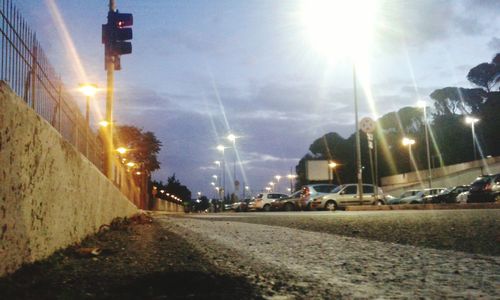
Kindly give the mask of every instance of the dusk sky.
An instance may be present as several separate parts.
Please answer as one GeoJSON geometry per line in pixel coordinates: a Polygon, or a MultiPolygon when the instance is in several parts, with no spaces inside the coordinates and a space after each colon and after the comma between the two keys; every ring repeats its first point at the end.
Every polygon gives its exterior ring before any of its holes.
{"type": "MultiPolygon", "coordinates": [[[[323,51],[312,38],[303,16],[305,1],[190,1],[116,0],[120,12],[134,13],[133,54],[122,56],[122,70],[115,73],[115,119],[118,124],[134,125],[154,133],[163,144],[159,157],[162,168],[153,175],[155,179],[164,181],[173,174],[195,194],[200,191],[209,196],[214,196],[211,184],[213,174],[221,174],[214,162],[223,158],[216,148],[217,144],[233,145],[224,138],[229,132],[237,135],[236,148],[239,159],[236,176],[242,185],[249,185],[253,192],[261,191],[277,174],[285,176],[308,151],[309,145],[317,138],[329,132],[337,132],[346,138],[354,132],[352,61],[348,51],[323,51]]],[[[377,117],[405,106],[412,106],[420,99],[430,101],[428,95],[435,89],[450,86],[471,87],[466,78],[469,69],[482,62],[490,62],[495,53],[500,52],[500,0],[415,0],[411,1],[373,0],[365,3],[376,4],[376,13],[371,26],[373,37],[370,49],[363,49],[364,59],[358,66],[359,82],[358,86],[360,117],[377,117]]],[[[53,65],[69,90],[75,90],[79,83],[89,81],[105,88],[104,47],[101,43],[101,24],[106,23],[108,0],[64,1],[23,1],[14,1],[32,28],[53,65]],[[72,42],[77,52],[70,51],[72,42]]],[[[226,177],[227,192],[233,191],[230,184],[233,173],[234,149],[226,149],[225,156],[229,171],[226,177]]],[[[339,26],[321,39],[339,43],[342,37],[340,29],[348,31],[350,26],[339,26]]],[[[104,112],[105,94],[103,90],[97,97],[93,112],[104,112]]],[[[75,99],[81,106],[85,98],[74,91],[75,99]]],[[[284,191],[288,183],[282,178],[280,190],[284,191]]],[[[358,5],[361,20],[366,6],[358,5]]],[[[356,42],[365,41],[360,35],[356,42]]],[[[343,16],[333,11],[332,16],[343,16]]]]}

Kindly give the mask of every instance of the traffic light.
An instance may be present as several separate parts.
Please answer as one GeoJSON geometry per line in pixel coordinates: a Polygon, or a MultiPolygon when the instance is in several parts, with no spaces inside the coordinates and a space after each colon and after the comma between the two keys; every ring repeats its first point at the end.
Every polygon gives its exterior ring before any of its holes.
{"type": "Polygon", "coordinates": [[[105,57],[106,61],[110,60],[114,62],[115,70],[121,69],[120,64],[120,55],[132,53],[132,43],[126,40],[132,40],[132,28],[129,27],[133,25],[133,16],[129,13],[120,13],[117,11],[108,11],[108,23],[102,25],[102,42],[105,46],[105,57]]]}

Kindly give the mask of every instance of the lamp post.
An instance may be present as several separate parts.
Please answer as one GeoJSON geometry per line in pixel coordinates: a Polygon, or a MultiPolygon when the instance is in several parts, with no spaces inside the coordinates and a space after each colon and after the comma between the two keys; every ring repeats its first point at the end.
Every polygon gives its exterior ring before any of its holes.
{"type": "Polygon", "coordinates": [[[279,182],[282,177],[281,175],[276,175],[275,178],[277,181],[276,185],[277,185],[276,191],[279,192],[279,182]]]}
{"type": "Polygon", "coordinates": [[[465,121],[466,123],[471,125],[472,136],[472,140],[473,150],[474,160],[477,160],[477,148],[475,132],[475,122],[476,124],[479,120],[479,119],[472,117],[469,116],[465,118],[465,121]]]}
{"type": "Polygon", "coordinates": [[[293,191],[293,181],[296,177],[296,175],[294,175],[290,173],[290,174],[287,175],[288,180],[289,178],[290,186],[290,191],[293,191]]]}
{"type": "Polygon", "coordinates": [[[362,202],[363,195],[362,190],[361,148],[358,118],[357,82],[356,69],[358,63],[362,63],[364,58],[368,58],[371,44],[375,37],[374,30],[378,27],[376,23],[377,18],[378,6],[377,1],[349,0],[351,1],[303,1],[302,8],[302,12],[300,15],[306,33],[317,48],[331,59],[344,59],[344,57],[350,58],[352,62],[353,95],[355,120],[356,148],[356,171],[359,201],[362,202]]]}
{"type": "Polygon", "coordinates": [[[416,140],[405,137],[402,140],[402,145],[404,146],[408,146],[409,155],[410,169],[411,171],[411,164],[413,160],[412,157],[412,153],[411,148],[415,143],[415,141],[416,140]]]}
{"type": "Polygon", "coordinates": [[[88,158],[89,146],[89,141],[90,115],[90,97],[94,97],[97,92],[97,86],[98,85],[89,83],[79,84],[79,89],[86,97],[86,126],[87,124],[86,133],[86,155],[88,158]]]}
{"type": "Polygon", "coordinates": [[[329,183],[332,184],[333,182],[333,178],[334,178],[333,174],[335,167],[336,169],[337,163],[330,161],[328,165],[329,169],[329,183]]]}
{"type": "Polygon", "coordinates": [[[229,135],[228,133],[227,139],[232,143],[234,152],[233,165],[233,172],[234,188],[234,192],[236,195],[236,181],[237,183],[236,176],[236,147],[235,145],[236,137],[234,134],[230,133],[229,135]]]}
{"type": "Polygon", "coordinates": [[[428,182],[429,188],[432,188],[432,179],[431,158],[430,154],[429,133],[429,123],[428,123],[426,107],[427,107],[426,102],[422,101],[420,101],[416,104],[420,107],[423,108],[423,112],[425,124],[424,126],[425,130],[426,150],[427,154],[428,174],[428,182]]]}
{"type": "Polygon", "coordinates": [[[273,192],[275,191],[274,188],[275,183],[273,182],[269,182],[269,186],[270,185],[273,192]]]}
{"type": "MultiPolygon", "coordinates": [[[[217,147],[217,150],[221,152],[222,152],[222,158],[223,156],[222,163],[221,171],[222,173],[222,182],[223,180],[222,187],[222,191],[221,193],[223,197],[223,201],[224,201],[225,195],[225,158],[225,148],[224,146],[219,144],[217,147]]],[[[219,164],[220,166],[220,161],[219,164]]]]}

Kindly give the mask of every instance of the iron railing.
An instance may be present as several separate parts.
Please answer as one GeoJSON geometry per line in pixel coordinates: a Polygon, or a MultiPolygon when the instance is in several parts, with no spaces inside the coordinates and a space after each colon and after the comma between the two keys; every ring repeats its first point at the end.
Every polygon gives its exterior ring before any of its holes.
{"type": "Polygon", "coordinates": [[[0,79],[6,82],[16,94],[20,97],[42,117],[46,120],[69,142],[101,170],[103,166],[103,146],[95,133],[88,127],[85,119],[73,100],[65,89],[60,78],[55,72],[36,37],[36,33],[30,29],[27,23],[14,5],[12,0],[1,0],[0,15],[1,19],[0,24],[0,79]]]}

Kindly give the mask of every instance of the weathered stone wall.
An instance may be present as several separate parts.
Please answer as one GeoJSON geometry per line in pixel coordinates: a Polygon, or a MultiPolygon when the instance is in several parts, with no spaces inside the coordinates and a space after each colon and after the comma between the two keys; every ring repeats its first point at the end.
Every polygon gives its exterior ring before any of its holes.
{"type": "Polygon", "coordinates": [[[15,95],[5,83],[0,82],[0,276],[14,271],[24,264],[47,257],[56,250],[79,241],[86,236],[96,232],[102,224],[110,223],[113,218],[130,216],[137,212],[137,208],[89,161],[70,144],[64,140],[59,133],[15,95]]]}
{"type": "Polygon", "coordinates": [[[153,210],[158,211],[174,212],[178,212],[180,213],[184,212],[184,208],[183,205],[175,203],[160,199],[161,198],[154,198],[153,202],[154,200],[153,210]]]}

